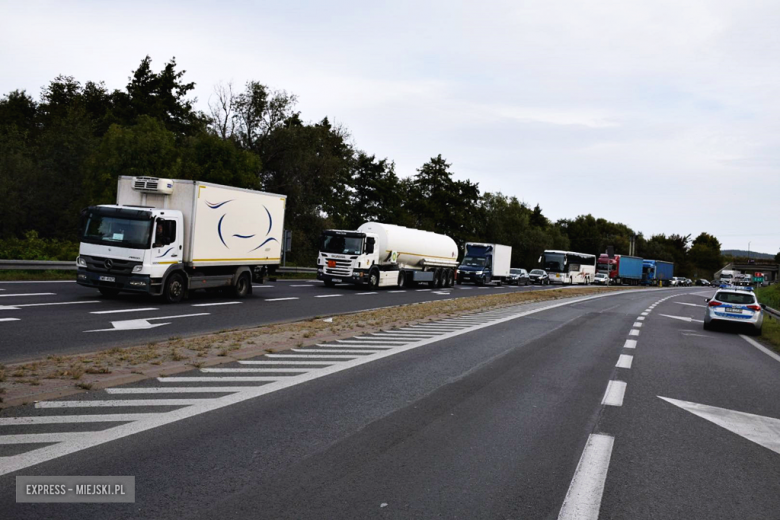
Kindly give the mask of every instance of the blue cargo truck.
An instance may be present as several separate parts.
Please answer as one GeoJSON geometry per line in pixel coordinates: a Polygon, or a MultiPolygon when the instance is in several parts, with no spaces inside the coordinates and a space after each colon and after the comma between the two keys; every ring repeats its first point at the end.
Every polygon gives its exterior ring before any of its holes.
{"type": "Polygon", "coordinates": [[[643,273],[643,258],[621,255],[618,262],[618,284],[638,285],[641,282],[643,273]]]}
{"type": "Polygon", "coordinates": [[[674,275],[674,264],[670,262],[655,260],[643,260],[642,281],[642,285],[659,285],[668,286],[670,281],[674,275]]]}

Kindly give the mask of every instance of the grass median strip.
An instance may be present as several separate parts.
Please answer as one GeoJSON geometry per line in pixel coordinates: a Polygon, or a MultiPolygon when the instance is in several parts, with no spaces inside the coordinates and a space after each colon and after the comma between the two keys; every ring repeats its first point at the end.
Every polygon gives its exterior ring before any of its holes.
{"type": "MultiPolygon", "coordinates": [[[[294,354],[294,349],[385,330],[409,326],[507,306],[591,295],[625,289],[588,287],[584,288],[494,294],[411,304],[332,316],[332,321],[325,322],[321,317],[305,321],[268,325],[250,329],[226,331],[189,338],[172,337],[167,340],[132,347],[118,348],[87,354],[67,356],[50,356],[44,359],[0,367],[0,406],[8,406],[77,393],[84,389],[98,389],[137,381],[284,351],[294,354]]],[[[339,356],[323,349],[322,355],[339,356]]]]}

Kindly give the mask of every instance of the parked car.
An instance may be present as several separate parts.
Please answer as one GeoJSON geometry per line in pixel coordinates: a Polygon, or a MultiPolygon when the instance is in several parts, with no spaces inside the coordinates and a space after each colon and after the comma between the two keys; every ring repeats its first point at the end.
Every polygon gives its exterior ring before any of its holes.
{"type": "Polygon", "coordinates": [[[533,269],[529,274],[529,279],[532,284],[550,285],[549,277],[547,272],[541,269],[533,269]]]}
{"type": "Polygon", "coordinates": [[[594,278],[593,283],[593,284],[598,285],[609,285],[610,283],[610,279],[608,275],[604,273],[597,273],[594,278]]]}
{"type": "Polygon", "coordinates": [[[711,285],[709,281],[705,279],[699,279],[696,281],[696,285],[699,286],[709,286],[711,285]]]}
{"type": "Polygon", "coordinates": [[[669,285],[673,287],[684,286],[685,284],[685,279],[681,277],[674,277],[669,281],[669,285]]]}
{"type": "Polygon", "coordinates": [[[693,281],[691,279],[687,278],[685,278],[685,286],[689,286],[687,287],[693,286],[693,281]]]}
{"type": "Polygon", "coordinates": [[[510,273],[507,278],[507,284],[512,285],[521,285],[525,286],[529,285],[530,281],[528,272],[524,269],[518,268],[511,268],[510,273]]]}
{"type": "Polygon", "coordinates": [[[703,326],[704,330],[712,330],[716,324],[730,324],[748,328],[749,334],[757,336],[761,335],[763,322],[763,312],[765,305],[759,304],[752,289],[735,288],[719,289],[713,298],[704,300],[709,304],[706,309],[703,326]]]}

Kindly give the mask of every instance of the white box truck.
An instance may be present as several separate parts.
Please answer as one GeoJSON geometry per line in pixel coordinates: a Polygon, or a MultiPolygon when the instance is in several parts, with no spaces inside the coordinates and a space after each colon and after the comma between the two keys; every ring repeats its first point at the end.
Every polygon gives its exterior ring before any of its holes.
{"type": "Polygon", "coordinates": [[[511,246],[483,243],[466,243],[464,257],[457,271],[457,284],[468,281],[482,285],[497,282],[499,285],[506,281],[510,273],[512,250],[511,246]]]}
{"type": "Polygon", "coordinates": [[[411,287],[419,283],[425,283],[431,287],[450,287],[453,283],[458,254],[457,244],[448,236],[431,232],[375,222],[369,222],[362,225],[356,230],[326,230],[321,235],[317,267],[317,277],[330,287],[338,283],[350,283],[375,288],[389,286],[411,287]]]}
{"type": "Polygon", "coordinates": [[[228,289],[234,297],[244,297],[252,292],[252,281],[259,283],[280,264],[286,196],[195,181],[123,176],[118,179],[117,204],[92,206],[83,210],[79,252],[77,281],[80,285],[96,288],[105,296],[111,297],[123,291],[160,295],[169,303],[179,302],[192,289],[228,289]]]}

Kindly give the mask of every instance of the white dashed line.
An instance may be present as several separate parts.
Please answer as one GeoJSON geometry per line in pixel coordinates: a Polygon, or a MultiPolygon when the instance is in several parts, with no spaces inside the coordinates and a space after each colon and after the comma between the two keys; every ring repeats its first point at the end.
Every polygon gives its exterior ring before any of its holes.
{"type": "Polygon", "coordinates": [[[317,295],[313,297],[318,298],[325,298],[336,297],[340,297],[343,295],[341,294],[326,294],[324,295],[317,295]]]}
{"type": "Polygon", "coordinates": [[[365,292],[361,293],[356,293],[356,295],[374,295],[379,294],[376,292],[365,292]]]}
{"type": "Polygon", "coordinates": [[[218,302],[208,303],[196,304],[192,304],[193,307],[207,307],[216,306],[231,305],[240,304],[243,302],[235,301],[231,301],[227,302],[218,302]]]}
{"type": "Polygon", "coordinates": [[[106,311],[94,311],[89,313],[98,315],[107,314],[123,313],[132,312],[157,311],[160,308],[133,308],[129,309],[110,310],[106,311]]]}
{"type": "Polygon", "coordinates": [[[625,382],[614,380],[610,380],[604,396],[602,400],[603,405],[622,407],[625,392],[627,384],[625,382]]]}
{"type": "Polygon", "coordinates": [[[599,512],[614,443],[614,437],[601,434],[590,434],[577,467],[558,517],[558,520],[598,520],[599,512]]]}
{"type": "Polygon", "coordinates": [[[0,318],[0,322],[21,321],[20,320],[19,318],[0,318]]]}
{"type": "Polygon", "coordinates": [[[43,296],[56,295],[56,293],[18,293],[14,294],[0,294],[0,297],[16,297],[37,296],[43,296]]]}
{"type": "Polygon", "coordinates": [[[632,329],[629,333],[630,336],[638,336],[640,333],[641,332],[637,329],[632,329]]]}
{"type": "Polygon", "coordinates": [[[634,322],[633,327],[640,328],[641,328],[643,324],[640,322],[634,322]]]}
{"type": "Polygon", "coordinates": [[[637,340],[627,339],[623,347],[624,348],[631,349],[635,349],[637,345],[637,340]]]}
{"type": "Polygon", "coordinates": [[[279,298],[265,299],[264,301],[268,302],[287,301],[293,300],[297,300],[300,298],[296,297],[282,297],[284,298],[279,298]]]}
{"type": "Polygon", "coordinates": [[[628,355],[620,355],[618,361],[616,365],[617,368],[623,368],[630,369],[632,365],[633,357],[634,356],[628,355]]]}

